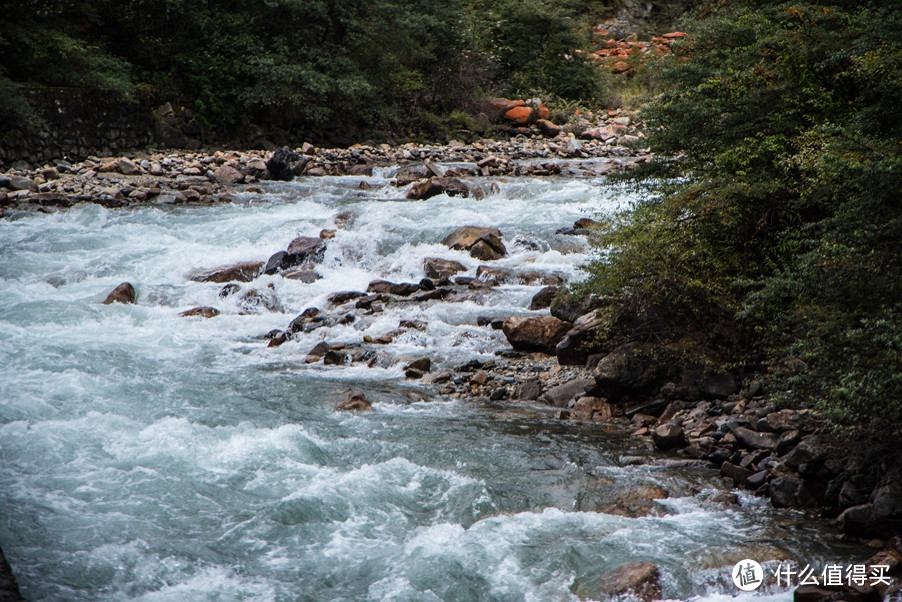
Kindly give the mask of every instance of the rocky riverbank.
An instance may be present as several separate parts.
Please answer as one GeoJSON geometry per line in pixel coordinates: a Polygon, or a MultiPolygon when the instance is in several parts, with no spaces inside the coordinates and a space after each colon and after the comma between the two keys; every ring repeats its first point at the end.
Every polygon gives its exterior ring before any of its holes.
{"type": "Polygon", "coordinates": [[[115,157],[91,157],[78,163],[61,160],[39,167],[20,160],[0,176],[0,217],[22,210],[47,210],[89,201],[113,208],[145,203],[166,204],[206,204],[231,201],[237,192],[258,192],[260,180],[287,179],[297,176],[369,176],[378,167],[414,165],[398,174],[395,185],[406,186],[438,177],[465,178],[479,176],[553,175],[594,176],[629,167],[648,158],[648,152],[634,149],[642,142],[641,128],[630,115],[615,112],[589,120],[580,118],[570,125],[558,126],[546,120],[536,120],[529,106],[498,98],[502,117],[506,106],[530,112],[521,125],[509,129],[510,138],[503,140],[476,139],[466,142],[452,140],[449,144],[355,145],[348,148],[318,149],[307,143],[295,150],[285,148],[274,151],[215,151],[137,152],[115,157]],[[436,163],[452,164],[454,168],[439,172],[436,163]]]}

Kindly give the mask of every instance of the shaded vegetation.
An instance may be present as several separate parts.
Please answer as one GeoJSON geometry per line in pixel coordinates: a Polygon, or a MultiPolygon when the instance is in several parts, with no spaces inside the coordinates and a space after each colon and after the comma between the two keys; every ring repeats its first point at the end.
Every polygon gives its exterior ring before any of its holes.
{"type": "MultiPolygon", "coordinates": [[[[254,123],[264,126],[353,133],[372,129],[406,134],[443,127],[453,111],[465,109],[478,94],[544,94],[568,100],[595,102],[601,90],[598,71],[573,51],[588,42],[580,32],[580,3],[543,0],[456,0],[448,3],[431,0],[264,0],[260,2],[185,0],[114,2],[110,0],[0,0],[0,97],[14,99],[17,85],[69,86],[99,88],[127,98],[139,90],[186,107],[209,128],[224,129],[254,123]]],[[[4,101],[1,119],[28,118],[26,106],[4,101]]]]}
{"type": "MultiPolygon", "coordinates": [[[[902,145],[902,115],[897,106],[902,94],[902,16],[896,2],[729,2],[705,9],[688,29],[692,34],[673,56],[664,75],[668,90],[645,111],[654,150],[672,159],[653,162],[635,177],[653,190],[650,199],[614,222],[598,242],[608,253],[592,265],[587,290],[618,296],[632,311],[645,309],[658,318],[655,329],[663,339],[672,342],[691,332],[719,333],[728,325],[734,332],[731,344],[716,349],[720,365],[765,377],[772,392],[785,403],[818,407],[842,433],[853,434],[871,429],[894,435],[902,433],[902,145]]],[[[635,320],[619,336],[637,336],[635,320]]]]}

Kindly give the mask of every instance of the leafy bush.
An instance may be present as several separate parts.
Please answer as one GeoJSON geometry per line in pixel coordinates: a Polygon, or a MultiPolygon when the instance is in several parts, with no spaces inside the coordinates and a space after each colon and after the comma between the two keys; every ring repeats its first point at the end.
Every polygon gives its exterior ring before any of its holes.
{"type": "Polygon", "coordinates": [[[664,74],[670,88],[643,115],[652,128],[651,144],[659,154],[679,159],[653,162],[635,175],[653,179],[655,193],[600,243],[613,246],[607,256],[592,265],[590,287],[673,307],[671,328],[688,330],[704,326],[711,318],[735,317],[743,342],[723,359],[759,369],[786,403],[819,406],[846,434],[877,427],[886,432],[902,433],[902,359],[899,333],[902,292],[902,202],[902,116],[896,107],[902,95],[902,16],[891,2],[836,2],[732,2],[688,26],[693,37],[679,47],[664,74]]]}

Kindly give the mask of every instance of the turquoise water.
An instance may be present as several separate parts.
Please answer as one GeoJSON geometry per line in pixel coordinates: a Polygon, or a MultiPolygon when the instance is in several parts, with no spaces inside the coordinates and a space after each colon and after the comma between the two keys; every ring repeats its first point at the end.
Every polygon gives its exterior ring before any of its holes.
{"type": "MultiPolygon", "coordinates": [[[[237,203],[212,207],[149,207],[114,211],[88,205],[52,215],[31,214],[0,221],[0,542],[27,598],[38,600],[595,600],[602,572],[625,561],[650,560],[659,564],[667,598],[720,600],[736,593],[728,573],[740,558],[808,563],[849,559],[857,552],[839,545],[829,527],[792,512],[778,512],[744,493],[739,506],[721,506],[706,500],[724,485],[711,469],[632,464],[628,456],[655,455],[624,434],[562,422],[545,406],[440,399],[426,385],[404,381],[402,367],[409,358],[428,355],[443,369],[475,357],[489,360],[504,343],[501,333],[475,326],[476,316],[522,313],[538,287],[510,285],[461,302],[386,309],[385,313],[310,333],[273,350],[260,337],[339,290],[363,290],[370,280],[419,281],[424,256],[457,258],[474,271],[479,262],[439,241],[460,224],[499,226],[511,254],[498,264],[550,271],[576,280],[590,253],[581,239],[553,234],[576,219],[627,207],[633,200],[601,180],[501,179],[501,192],[482,201],[436,197],[426,202],[406,202],[382,174],[365,193],[356,188],[361,178],[323,178],[268,185],[266,195],[241,194],[237,203]],[[308,285],[267,275],[248,285],[275,297],[281,310],[250,313],[234,297],[218,298],[219,286],[188,281],[192,270],[244,260],[264,260],[299,235],[315,235],[341,211],[353,211],[354,221],[330,240],[319,281],[308,285]],[[306,365],[304,356],[320,340],[351,343],[387,332],[409,317],[427,321],[426,331],[409,331],[381,352],[376,368],[306,365]],[[640,485],[655,485],[669,492],[646,516],[622,516],[610,507],[640,485]],[[330,406],[347,387],[362,388],[377,411],[364,414],[335,413],[330,406]],[[139,291],[137,305],[100,305],[107,293],[126,279],[139,291]],[[215,305],[223,314],[209,320],[177,317],[179,312],[200,305],[215,305]]],[[[755,599],[786,599],[788,593],[771,587],[755,599]]]]}

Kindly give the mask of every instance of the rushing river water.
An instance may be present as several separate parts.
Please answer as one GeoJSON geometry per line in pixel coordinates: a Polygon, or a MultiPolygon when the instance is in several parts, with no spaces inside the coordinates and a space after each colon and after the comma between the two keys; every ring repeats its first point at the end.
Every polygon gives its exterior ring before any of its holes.
{"type": "MultiPolygon", "coordinates": [[[[86,205],[51,215],[29,213],[0,223],[0,543],[30,600],[572,600],[597,598],[599,575],[624,562],[649,559],[660,566],[665,598],[727,600],[737,594],[729,572],[739,559],[755,558],[771,570],[780,559],[815,565],[854,558],[859,551],[841,546],[829,527],[740,493],[740,506],[711,503],[710,496],[725,487],[714,470],[633,461],[652,452],[623,434],[561,421],[545,406],[433,399],[426,385],[404,381],[404,359],[428,355],[443,369],[506,347],[501,332],[476,326],[476,316],[522,313],[539,286],[505,285],[468,301],[392,309],[348,325],[320,329],[273,349],[260,337],[338,290],[364,290],[370,280],[419,281],[424,256],[455,258],[474,270],[480,262],[439,242],[458,225],[500,227],[511,255],[497,264],[553,272],[574,280],[588,257],[584,239],[554,234],[577,219],[626,207],[631,200],[599,179],[529,178],[499,180],[500,192],[480,201],[440,196],[425,202],[406,202],[385,171],[370,179],[371,190],[359,190],[360,178],[321,178],[266,184],[266,194],[240,194],[236,203],[209,207],[158,207],[118,210],[86,205]],[[251,314],[233,297],[219,299],[220,285],[188,281],[192,270],[246,260],[264,260],[299,235],[315,235],[344,210],[356,217],[330,241],[317,283],[308,284],[265,275],[250,285],[273,296],[280,307],[251,314]],[[306,365],[303,358],[317,341],[355,342],[393,330],[402,317],[426,320],[428,327],[396,338],[376,367],[306,365]],[[670,497],[652,502],[650,513],[617,512],[617,502],[641,486],[661,487],[670,497]],[[329,405],[349,385],[364,390],[377,411],[363,414],[336,412],[329,405]],[[122,280],[135,284],[137,305],[99,304],[122,280]],[[177,317],[179,312],[204,304],[222,310],[214,319],[177,317]]],[[[786,600],[790,591],[769,585],[754,593],[755,599],[786,600]]]]}

